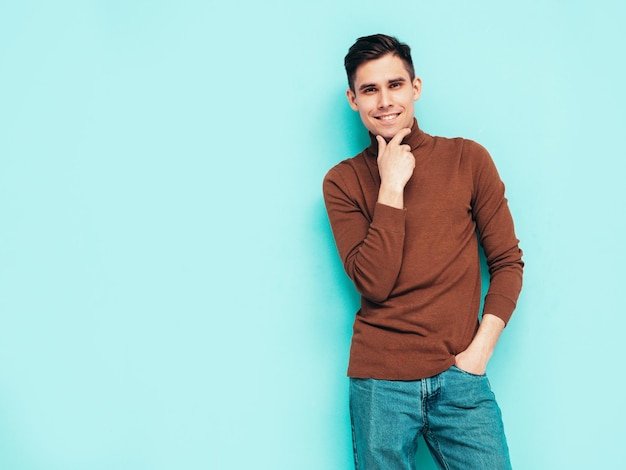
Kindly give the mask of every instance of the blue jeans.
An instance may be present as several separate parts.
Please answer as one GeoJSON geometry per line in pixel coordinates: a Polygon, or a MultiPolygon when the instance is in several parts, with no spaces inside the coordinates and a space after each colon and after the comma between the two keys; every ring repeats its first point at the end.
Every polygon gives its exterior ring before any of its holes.
{"type": "Polygon", "coordinates": [[[442,373],[430,378],[414,381],[392,381],[369,379],[350,379],[350,409],[352,425],[355,464],[356,470],[414,470],[419,435],[423,437],[439,469],[456,470],[503,470],[511,468],[508,449],[500,411],[486,375],[473,375],[454,366],[442,373]]]}

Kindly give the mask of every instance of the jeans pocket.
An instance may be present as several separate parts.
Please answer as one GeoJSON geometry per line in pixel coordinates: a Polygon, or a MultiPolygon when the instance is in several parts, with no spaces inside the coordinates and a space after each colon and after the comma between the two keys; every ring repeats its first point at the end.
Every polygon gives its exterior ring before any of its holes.
{"type": "Polygon", "coordinates": [[[451,366],[451,370],[454,370],[471,377],[480,378],[484,378],[486,377],[486,373],[480,374],[475,374],[460,368],[456,365],[451,366]]]}

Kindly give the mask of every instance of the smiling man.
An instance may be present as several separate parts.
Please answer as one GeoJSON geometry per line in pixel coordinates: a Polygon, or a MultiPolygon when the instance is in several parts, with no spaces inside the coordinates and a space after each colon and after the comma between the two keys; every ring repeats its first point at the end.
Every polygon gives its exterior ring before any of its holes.
{"type": "Polygon", "coordinates": [[[348,373],[350,380],[350,404],[356,469],[374,470],[414,469],[418,437],[422,435],[439,467],[443,469],[510,469],[510,460],[500,411],[486,375],[486,368],[501,333],[513,313],[522,283],[523,264],[503,186],[490,156],[482,146],[470,140],[433,137],[421,131],[414,116],[414,104],[422,93],[422,82],[415,74],[409,46],[388,35],[377,35],[359,38],[344,58],[349,85],[347,100],[370,134],[371,145],[355,157],[342,162],[329,171],[324,181],[324,198],[339,254],[346,270],[361,295],[361,307],[355,317],[348,373]],[[481,282],[478,242],[484,248],[491,280],[480,316],[481,282]]]}

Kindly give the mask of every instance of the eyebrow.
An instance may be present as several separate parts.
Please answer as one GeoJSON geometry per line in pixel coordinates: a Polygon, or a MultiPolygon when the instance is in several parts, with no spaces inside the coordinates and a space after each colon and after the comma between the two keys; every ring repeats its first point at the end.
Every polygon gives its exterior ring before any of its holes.
{"type": "MultiPolygon", "coordinates": [[[[388,84],[398,83],[402,83],[406,82],[406,79],[402,77],[399,77],[388,80],[388,84]]],[[[365,83],[367,84],[363,84],[359,87],[359,91],[369,88],[378,86],[376,84],[372,83],[365,83]]]]}

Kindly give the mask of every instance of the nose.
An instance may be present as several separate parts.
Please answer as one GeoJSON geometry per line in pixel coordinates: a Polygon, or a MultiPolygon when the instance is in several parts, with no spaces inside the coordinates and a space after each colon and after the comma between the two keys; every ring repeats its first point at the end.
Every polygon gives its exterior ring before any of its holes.
{"type": "Polygon", "coordinates": [[[391,98],[391,94],[388,89],[383,88],[380,93],[379,96],[379,102],[378,104],[379,108],[385,108],[391,106],[392,102],[391,98]]]}

